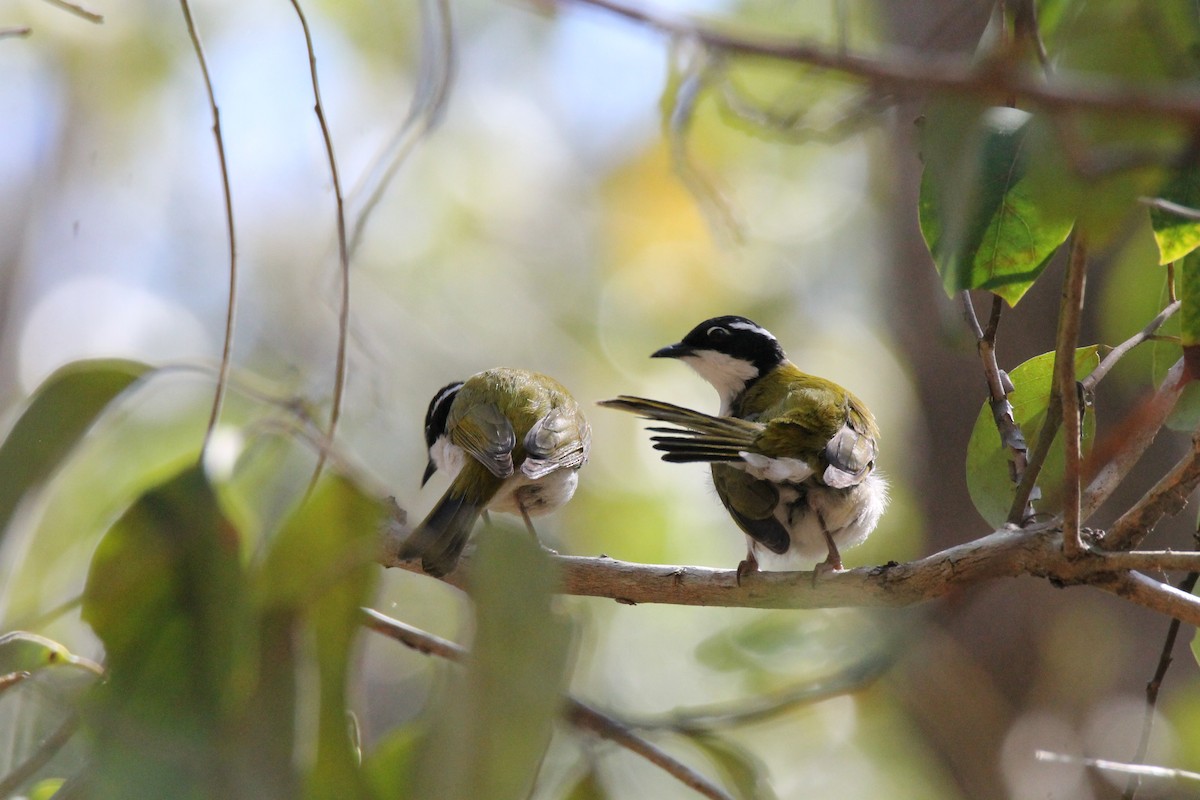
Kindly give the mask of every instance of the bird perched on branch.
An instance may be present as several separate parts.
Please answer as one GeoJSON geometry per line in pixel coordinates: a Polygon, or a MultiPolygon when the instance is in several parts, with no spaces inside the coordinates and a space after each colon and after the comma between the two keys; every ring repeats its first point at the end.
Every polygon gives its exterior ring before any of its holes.
{"type": "Polygon", "coordinates": [[[577,472],[589,458],[591,429],[573,397],[558,382],[544,375],[519,369],[495,368],[443,387],[432,397],[425,419],[425,436],[429,457],[421,486],[440,468],[452,478],[448,490],[401,546],[400,559],[421,557],[424,571],[436,577],[453,571],[478,517],[488,509],[519,515],[536,538],[530,517],[556,510],[572,498],[578,482],[577,472]]]}
{"type": "Polygon", "coordinates": [[[738,568],[739,580],[752,570],[801,570],[825,556],[817,571],[842,570],[840,549],[861,543],[875,527],[887,503],[887,483],[876,469],[878,429],[872,414],[858,398],[834,382],[799,371],[787,358],[776,337],[751,320],[738,316],[721,316],[701,322],[679,342],[659,349],[651,357],[680,359],[716,388],[722,402],[718,417],[655,400],[625,396],[599,403],[677,427],[652,427],[654,446],[668,463],[709,462],[718,496],[748,540],[748,555],[738,568]]]}

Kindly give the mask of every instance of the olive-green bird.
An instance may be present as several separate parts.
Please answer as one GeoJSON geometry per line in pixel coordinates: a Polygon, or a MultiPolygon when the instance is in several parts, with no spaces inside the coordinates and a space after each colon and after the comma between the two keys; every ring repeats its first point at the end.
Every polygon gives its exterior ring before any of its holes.
{"type": "Polygon", "coordinates": [[[591,429],[573,397],[558,382],[542,374],[519,369],[501,368],[488,370],[441,388],[431,400],[425,419],[425,436],[429,457],[421,486],[440,468],[452,478],[448,490],[400,548],[401,559],[421,557],[424,571],[438,577],[454,569],[478,517],[488,509],[522,516],[530,532],[536,537],[530,518],[557,509],[571,499],[578,483],[577,472],[589,458],[591,429]]]}
{"type": "Polygon", "coordinates": [[[601,404],[679,427],[652,428],[654,445],[668,462],[709,462],[718,496],[748,540],[748,555],[738,568],[739,578],[757,569],[792,570],[807,568],[825,556],[817,567],[819,571],[842,570],[840,549],[861,543],[876,526],[887,504],[887,483],[875,468],[879,432],[871,412],[858,398],[833,382],[802,372],[788,360],[776,337],[743,316],[720,316],[700,323],[679,342],[657,350],[651,357],[680,359],[715,387],[722,401],[719,417],[654,400],[625,395],[601,404]]]}

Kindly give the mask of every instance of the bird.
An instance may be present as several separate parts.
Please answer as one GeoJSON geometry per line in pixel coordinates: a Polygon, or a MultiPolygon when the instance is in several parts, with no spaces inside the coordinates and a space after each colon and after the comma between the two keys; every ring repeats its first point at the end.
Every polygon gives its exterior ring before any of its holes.
{"type": "Polygon", "coordinates": [[[708,462],[719,499],[747,539],[747,556],[737,567],[738,581],[759,570],[790,571],[814,567],[814,576],[844,569],[840,550],[861,543],[874,530],[888,503],[887,481],[876,468],[879,431],[872,413],[862,401],[835,382],[802,372],[787,357],[776,336],[743,316],[729,315],[703,320],[680,341],[653,352],[651,358],[673,358],[687,364],[718,391],[721,409],[715,416],[664,402],[624,394],[600,404],[675,427],[651,427],[653,445],[671,463],[708,462]]]}
{"type": "Polygon", "coordinates": [[[538,539],[530,517],[550,512],[569,502],[577,487],[579,469],[589,460],[592,431],[577,402],[561,384],[546,375],[521,369],[494,368],[442,387],[430,401],[423,426],[429,459],[421,481],[422,488],[439,469],[450,476],[450,485],[422,522],[416,526],[398,550],[400,559],[421,558],[422,570],[438,578],[454,570],[478,518],[489,510],[519,515],[534,538],[538,539]]]}

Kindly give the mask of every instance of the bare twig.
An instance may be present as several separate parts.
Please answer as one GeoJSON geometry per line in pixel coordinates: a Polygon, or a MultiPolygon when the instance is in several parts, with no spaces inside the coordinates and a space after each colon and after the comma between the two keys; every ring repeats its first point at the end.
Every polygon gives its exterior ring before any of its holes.
{"type": "Polygon", "coordinates": [[[31,778],[57,754],[75,734],[78,729],[80,720],[77,714],[71,713],[56,729],[40,742],[36,750],[23,762],[19,764],[0,780],[0,797],[12,797],[18,788],[31,778]]]}
{"type": "Polygon", "coordinates": [[[1085,521],[1097,510],[1123,480],[1148,447],[1162,427],[1186,385],[1184,377],[1184,362],[1181,358],[1171,368],[1157,391],[1133,413],[1129,415],[1118,434],[1119,446],[1114,454],[1098,454],[1100,447],[1095,448],[1089,460],[1102,465],[1097,469],[1082,498],[1081,509],[1081,519],[1085,521]]]}
{"type": "Polygon", "coordinates": [[[47,3],[88,21],[97,24],[101,24],[105,21],[102,15],[85,8],[80,4],[66,0],[43,0],[47,3]]]}
{"type": "Polygon", "coordinates": [[[1158,197],[1142,197],[1138,199],[1141,204],[1153,209],[1159,210],[1177,217],[1188,220],[1196,221],[1200,221],[1200,210],[1189,207],[1158,197]]]}
{"type": "Polygon", "coordinates": [[[676,18],[625,5],[615,0],[573,0],[578,3],[599,8],[672,36],[692,37],[712,48],[734,54],[770,58],[799,63],[863,79],[876,89],[890,89],[912,93],[943,92],[968,95],[980,99],[993,95],[1000,103],[1010,96],[1049,110],[1077,110],[1173,119],[1192,125],[1200,123],[1200,99],[1186,82],[1160,87],[1148,86],[1144,83],[1100,80],[1094,75],[1068,80],[1057,74],[1051,81],[1011,63],[990,61],[977,64],[960,56],[939,56],[926,52],[911,55],[889,54],[885,60],[829,49],[816,44],[775,37],[729,33],[692,20],[676,18]]]}
{"type": "Polygon", "coordinates": [[[1138,545],[1163,517],[1176,514],[1185,506],[1188,498],[1200,482],[1200,433],[1193,436],[1192,449],[1133,506],[1120,516],[1103,540],[1106,549],[1115,550],[1129,549],[1138,545]]]}
{"type": "Polygon", "coordinates": [[[1087,259],[1087,247],[1083,234],[1077,231],[1073,239],[1060,307],[1054,371],[1061,406],[1064,450],[1063,513],[1063,551],[1069,558],[1078,555],[1083,547],[1080,533],[1081,461],[1082,428],[1075,359],[1084,300],[1087,259]]]}
{"type": "Polygon", "coordinates": [[[1080,381],[1081,386],[1085,395],[1093,391],[1097,385],[1108,373],[1117,362],[1136,346],[1152,339],[1156,333],[1168,319],[1178,311],[1181,305],[1179,301],[1173,300],[1169,305],[1136,334],[1118,345],[1106,354],[1097,367],[1087,376],[1080,381]]]}
{"type": "Polygon", "coordinates": [[[1193,595],[1182,591],[1137,572],[1114,574],[1110,578],[1093,581],[1094,585],[1141,606],[1178,619],[1191,625],[1200,627],[1200,600],[1193,595]]]}
{"type": "Polygon", "coordinates": [[[1034,753],[1038,760],[1048,762],[1081,765],[1095,770],[1128,774],[1135,774],[1167,780],[1180,784],[1193,784],[1200,781],[1200,773],[1162,767],[1123,763],[1100,759],[1079,757],[1039,750],[1034,753]]]}
{"type": "MultiPolygon", "coordinates": [[[[1160,689],[1166,674],[1173,660],[1173,651],[1179,631],[1180,623],[1179,619],[1171,619],[1157,667],[1153,676],[1146,686],[1146,706],[1140,738],[1133,760],[1133,764],[1144,764],[1153,727],[1154,713],[1160,689]]],[[[1124,794],[1124,800],[1134,800],[1141,784],[1141,775],[1135,774],[1130,776],[1124,794]]],[[[1180,591],[1191,593],[1200,577],[1200,572],[1190,572],[1180,583],[1178,587],[1180,591]]]]}
{"type": "Polygon", "coordinates": [[[237,302],[237,279],[238,275],[235,224],[231,187],[218,105],[202,42],[191,12],[189,0],[180,1],[188,32],[200,67],[213,121],[212,129],[217,149],[219,171],[223,193],[229,254],[229,283],[222,354],[212,406],[203,441],[202,450],[206,451],[218,421],[227,390],[232,360],[232,350],[237,302]]]}
{"type": "MultiPolygon", "coordinates": [[[[731,796],[715,784],[644,739],[631,732],[628,726],[568,696],[564,704],[564,716],[574,726],[619,745],[645,758],[700,794],[713,800],[732,800],[731,796]]],[[[462,664],[469,652],[462,646],[414,627],[369,608],[364,608],[364,625],[422,653],[462,664]]]]}
{"type": "Polygon", "coordinates": [[[420,141],[440,123],[446,107],[455,71],[455,46],[449,0],[421,0],[422,44],[418,82],[406,116],[399,129],[385,148],[365,171],[358,185],[350,193],[348,200],[350,206],[361,205],[356,214],[349,245],[350,254],[356,252],[370,217],[391,181],[420,141]],[[365,194],[366,200],[358,201],[365,194]]]}
{"type": "MultiPolygon", "coordinates": [[[[331,134],[324,110],[320,89],[314,44],[308,22],[298,0],[290,0],[302,26],[308,56],[314,101],[314,110],[318,120],[324,143],[336,202],[336,221],[340,274],[340,293],[337,346],[334,384],[331,402],[330,417],[326,438],[330,443],[335,439],[336,431],[340,417],[347,376],[346,362],[348,337],[350,290],[350,264],[343,193],[331,134]]],[[[311,494],[328,458],[328,446],[322,446],[306,492],[311,494]]]]}
{"type": "Polygon", "coordinates": [[[1008,396],[1012,389],[1008,378],[1000,368],[997,360],[995,343],[1003,308],[1003,300],[997,295],[992,295],[992,306],[987,329],[980,327],[969,290],[960,293],[965,320],[977,339],[977,346],[989,392],[989,406],[1003,446],[1009,451],[1012,480],[1019,486],[1008,519],[1017,525],[1032,517],[1034,510],[1030,502],[1034,495],[1033,481],[1026,488],[1023,481],[1028,467],[1028,445],[1023,432],[1015,420],[1013,408],[1008,396]]]}

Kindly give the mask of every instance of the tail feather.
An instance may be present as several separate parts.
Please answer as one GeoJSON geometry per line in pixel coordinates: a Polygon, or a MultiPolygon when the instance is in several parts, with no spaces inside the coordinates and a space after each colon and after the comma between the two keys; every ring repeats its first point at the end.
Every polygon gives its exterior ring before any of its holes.
{"type": "Polygon", "coordinates": [[[470,502],[460,494],[454,494],[452,486],[400,547],[399,554],[400,559],[421,558],[423,571],[436,578],[453,571],[468,540],[472,529],[483,509],[479,504],[470,502]]]}
{"type": "Polygon", "coordinates": [[[731,462],[743,460],[740,453],[753,450],[755,441],[764,428],[760,424],[730,417],[717,417],[663,402],[623,395],[613,400],[601,401],[600,405],[636,414],[644,418],[672,424],[679,428],[650,427],[649,430],[663,435],[653,436],[654,448],[664,453],[663,460],[674,463],[703,462],[731,462]]]}

